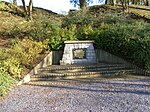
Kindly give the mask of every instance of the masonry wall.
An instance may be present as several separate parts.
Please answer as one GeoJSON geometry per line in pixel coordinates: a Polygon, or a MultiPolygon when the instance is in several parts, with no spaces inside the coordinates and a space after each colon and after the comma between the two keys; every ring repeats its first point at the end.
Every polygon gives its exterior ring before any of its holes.
{"type": "MultiPolygon", "coordinates": [[[[96,61],[98,62],[113,63],[123,64],[125,66],[131,68],[129,67],[134,68],[135,68],[136,73],[139,74],[149,75],[149,73],[148,73],[134,65],[121,58],[117,56],[113,55],[112,54],[100,49],[96,49],[95,51],[96,55],[96,61]]],[[[53,51],[53,55],[59,55],[59,56],[60,57],[54,57],[52,62],[59,62],[54,64],[60,64],[59,61],[60,61],[62,56],[61,57],[60,55],[62,55],[62,51],[53,51]]]]}
{"type": "Polygon", "coordinates": [[[96,58],[95,51],[93,46],[93,42],[89,42],[85,43],[87,42],[81,42],[81,44],[79,40],[79,43],[66,43],[65,46],[63,56],[60,64],[64,65],[67,64],[81,64],[92,63],[96,63],[96,58]],[[86,49],[86,58],[84,59],[73,59],[73,50],[75,49],[86,49]]]}

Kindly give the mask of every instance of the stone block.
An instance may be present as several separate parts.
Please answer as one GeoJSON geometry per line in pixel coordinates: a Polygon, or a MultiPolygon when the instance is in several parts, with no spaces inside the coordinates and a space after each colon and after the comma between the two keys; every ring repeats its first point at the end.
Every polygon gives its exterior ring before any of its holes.
{"type": "Polygon", "coordinates": [[[91,63],[95,63],[96,61],[96,57],[93,45],[93,41],[65,41],[65,46],[62,61],[61,59],[61,64],[78,64],[91,63]],[[74,59],[73,56],[73,50],[75,49],[86,49],[86,53],[84,58],[78,59],[74,59]]]}

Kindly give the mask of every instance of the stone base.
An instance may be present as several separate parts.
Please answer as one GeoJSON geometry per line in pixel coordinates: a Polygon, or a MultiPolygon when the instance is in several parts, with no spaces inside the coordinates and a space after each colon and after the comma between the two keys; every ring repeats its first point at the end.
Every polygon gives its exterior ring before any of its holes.
{"type": "MultiPolygon", "coordinates": [[[[65,41],[65,46],[62,60],[60,61],[60,65],[75,64],[83,64],[92,63],[96,63],[96,57],[93,45],[93,41],[65,41]],[[82,56],[84,57],[83,60],[81,55],[80,57],[79,55],[79,59],[75,59],[74,56],[74,52],[75,50],[79,50],[82,49],[80,50],[84,49],[85,50],[85,54],[84,55],[86,56],[82,56]]],[[[82,53],[81,53],[82,55],[84,54],[82,53]]]]}

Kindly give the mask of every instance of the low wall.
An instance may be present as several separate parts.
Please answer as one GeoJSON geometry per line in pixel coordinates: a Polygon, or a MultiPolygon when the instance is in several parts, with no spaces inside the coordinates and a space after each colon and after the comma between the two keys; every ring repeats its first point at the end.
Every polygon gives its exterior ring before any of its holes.
{"type": "MultiPolygon", "coordinates": [[[[132,68],[135,69],[135,73],[140,74],[146,75],[150,75],[150,74],[145,71],[142,69],[141,69],[135,65],[134,65],[119,57],[105,51],[100,49],[96,49],[95,51],[97,60],[97,62],[101,62],[110,63],[122,64],[126,67],[128,68],[132,68]]],[[[53,51],[52,55],[53,54],[52,62],[54,62],[51,64],[60,64],[59,62],[62,58],[63,51],[53,51]]]]}
{"type": "Polygon", "coordinates": [[[30,76],[36,74],[37,74],[39,68],[47,67],[48,65],[52,65],[52,52],[50,52],[42,61],[29,72],[23,79],[24,80],[22,80],[16,85],[21,85],[22,83],[26,83],[30,82],[30,76]]]}
{"type": "Polygon", "coordinates": [[[133,68],[134,69],[136,74],[149,75],[150,75],[149,73],[142,69],[138,67],[137,66],[132,64],[121,58],[112,54],[100,49],[96,49],[95,52],[96,52],[97,62],[101,62],[112,63],[124,64],[123,65],[128,68],[133,68]]]}
{"type": "Polygon", "coordinates": [[[95,52],[96,52],[97,62],[101,62],[112,63],[124,64],[125,66],[130,67],[133,65],[129,63],[123,59],[119,57],[105,51],[100,49],[96,49],[95,52]]]}
{"type": "MultiPolygon", "coordinates": [[[[96,49],[95,51],[96,55],[96,61],[99,62],[111,63],[122,64],[126,67],[128,68],[132,68],[134,69],[136,74],[150,75],[150,73],[149,73],[130,63],[121,58],[114,55],[112,55],[112,54],[100,49],[96,49]]],[[[45,67],[49,65],[59,65],[60,63],[61,58],[62,60],[63,51],[53,51],[49,53],[43,60],[44,61],[42,61],[24,77],[24,79],[17,84],[20,85],[23,83],[26,83],[30,81],[30,76],[36,74],[37,74],[39,68],[41,68],[45,67]]]]}

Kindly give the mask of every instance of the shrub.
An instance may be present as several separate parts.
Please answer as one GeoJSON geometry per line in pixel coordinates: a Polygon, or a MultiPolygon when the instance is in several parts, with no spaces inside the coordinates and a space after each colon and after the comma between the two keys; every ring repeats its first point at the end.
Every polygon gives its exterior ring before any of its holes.
{"type": "Polygon", "coordinates": [[[124,24],[119,23],[108,25],[110,24],[102,23],[99,27],[99,29],[92,34],[91,37],[95,40],[96,44],[97,47],[103,49],[116,55],[118,55],[146,69],[149,69],[150,65],[150,56],[149,58],[150,52],[150,44],[149,31],[147,27],[148,24],[142,21],[136,22],[138,21],[130,23],[122,23],[124,24]],[[139,32],[143,32],[143,34],[139,34],[139,32]],[[143,28],[147,29],[143,31],[143,28]]]}
{"type": "Polygon", "coordinates": [[[26,37],[22,40],[18,39],[11,39],[9,44],[9,48],[1,48],[0,51],[0,96],[2,96],[7,92],[11,85],[14,81],[14,79],[20,80],[24,74],[22,74],[22,73],[24,69],[22,68],[26,68],[31,69],[32,66],[33,68],[33,62],[36,61],[37,58],[39,54],[44,51],[46,47],[45,46],[42,42],[38,42],[34,41],[33,40],[26,37]]]}
{"type": "Polygon", "coordinates": [[[33,40],[28,38],[24,38],[22,41],[18,39],[12,39],[10,42],[10,48],[0,49],[0,61],[3,66],[8,73],[13,77],[17,79],[20,79],[22,77],[21,74],[22,70],[24,67],[24,66],[28,68],[28,69],[32,69],[30,68],[33,67],[32,63],[37,60],[38,55],[46,49],[46,47],[42,42],[38,42],[34,41],[33,40]]]}
{"type": "Polygon", "coordinates": [[[31,63],[37,58],[38,54],[42,52],[46,49],[46,45],[45,45],[41,42],[37,42],[32,40],[32,39],[27,38],[29,37],[25,37],[22,41],[17,39],[10,42],[12,45],[11,49],[7,52],[9,52],[10,55],[11,53],[11,57],[14,57],[18,59],[21,64],[25,66],[30,68],[31,67],[31,63]]]}
{"type": "Polygon", "coordinates": [[[52,32],[49,38],[48,37],[48,42],[50,49],[55,50],[57,50],[62,49],[64,42],[64,41],[69,40],[77,40],[76,36],[77,34],[76,30],[76,26],[75,25],[71,25],[69,26],[67,27],[69,28],[62,28],[54,26],[52,26],[52,32]]]}
{"type": "Polygon", "coordinates": [[[150,30],[149,23],[147,23],[141,20],[134,20],[130,18],[130,15],[121,14],[115,13],[100,13],[100,15],[95,17],[94,15],[92,16],[88,13],[84,13],[82,14],[87,16],[82,16],[81,12],[77,13],[75,11],[75,15],[67,17],[63,23],[63,28],[65,25],[68,29],[69,24],[72,24],[76,26],[76,30],[77,30],[75,35],[77,39],[82,40],[95,40],[95,44],[96,48],[100,48],[105,50],[115,55],[116,55],[120,56],[144,69],[150,69],[150,30]],[[86,20],[89,19],[88,21],[86,20]]]}
{"type": "Polygon", "coordinates": [[[81,11],[76,11],[71,13],[67,16],[65,17],[62,23],[62,27],[67,27],[71,25],[72,24],[77,26],[77,28],[78,28],[86,24],[87,26],[87,24],[91,24],[92,23],[94,18],[92,18],[92,17],[89,13],[88,15],[88,10],[83,10],[85,11],[79,10],[81,11]]]}
{"type": "Polygon", "coordinates": [[[15,81],[9,74],[6,70],[5,72],[5,68],[2,67],[1,62],[0,64],[0,96],[4,96],[6,94],[10,87],[15,81]]]}

